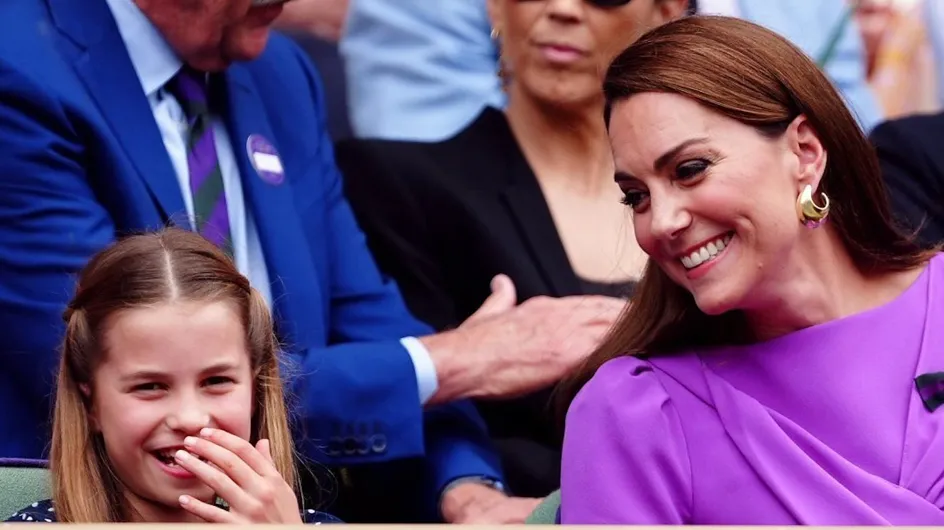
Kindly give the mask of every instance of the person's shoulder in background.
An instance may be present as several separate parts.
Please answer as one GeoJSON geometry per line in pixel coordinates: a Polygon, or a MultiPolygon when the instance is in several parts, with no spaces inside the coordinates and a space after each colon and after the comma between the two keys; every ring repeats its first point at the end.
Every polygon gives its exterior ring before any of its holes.
{"type": "Polygon", "coordinates": [[[872,131],[870,138],[880,162],[884,182],[887,188],[894,216],[907,230],[916,231],[917,239],[922,245],[929,246],[944,243],[944,151],[940,147],[940,142],[944,135],[944,113],[924,115],[915,115],[883,122],[872,131]]]}
{"type": "Polygon", "coordinates": [[[484,0],[438,2],[431,9],[429,0],[358,0],[350,4],[346,26],[340,42],[340,51],[345,64],[352,125],[357,137],[423,141],[440,141],[453,135],[467,126],[486,105],[504,107],[505,98],[498,75],[498,50],[490,35],[491,29],[484,0]]]}
{"type": "Polygon", "coordinates": [[[343,524],[343,521],[336,517],[328,513],[319,511],[312,509],[307,509],[302,511],[302,519],[305,524],[314,524],[318,525],[323,524],[343,524]]]}
{"type": "Polygon", "coordinates": [[[6,519],[6,522],[25,522],[48,523],[56,522],[56,516],[54,507],[51,499],[41,501],[32,503],[32,504],[19,510],[6,519]]]}
{"type": "MultiPolygon", "coordinates": [[[[39,502],[35,502],[11,515],[5,522],[28,523],[52,523],[57,522],[55,510],[52,499],[48,499],[39,502]]],[[[301,511],[302,520],[306,524],[339,524],[344,523],[339,519],[329,514],[311,509],[301,511]]]]}
{"type": "Polygon", "coordinates": [[[776,32],[786,38],[820,64],[852,111],[863,130],[870,131],[883,117],[883,112],[867,78],[865,59],[865,50],[860,33],[845,0],[819,0],[812,2],[805,0],[738,0],[739,16],[776,32]]]}

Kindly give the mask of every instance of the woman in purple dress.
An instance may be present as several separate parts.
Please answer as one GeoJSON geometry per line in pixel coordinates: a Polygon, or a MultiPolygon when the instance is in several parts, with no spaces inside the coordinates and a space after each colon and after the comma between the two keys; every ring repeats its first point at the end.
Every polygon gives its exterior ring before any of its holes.
{"type": "Polygon", "coordinates": [[[692,17],[652,30],[617,58],[606,75],[607,118],[619,184],[631,209],[637,241],[651,258],[631,309],[574,383],[563,452],[561,521],[566,524],[944,524],[944,407],[944,320],[944,255],[921,250],[892,224],[878,165],[870,146],[833,87],[804,54],[770,31],[735,19],[692,17]]]}

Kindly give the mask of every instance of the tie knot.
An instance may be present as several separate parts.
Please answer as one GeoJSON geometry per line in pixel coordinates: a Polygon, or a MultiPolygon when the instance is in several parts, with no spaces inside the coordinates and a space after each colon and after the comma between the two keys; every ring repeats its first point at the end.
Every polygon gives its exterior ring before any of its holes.
{"type": "Polygon", "coordinates": [[[206,74],[185,66],[172,78],[167,87],[170,92],[178,101],[188,118],[192,120],[209,113],[208,100],[208,83],[206,74]]]}

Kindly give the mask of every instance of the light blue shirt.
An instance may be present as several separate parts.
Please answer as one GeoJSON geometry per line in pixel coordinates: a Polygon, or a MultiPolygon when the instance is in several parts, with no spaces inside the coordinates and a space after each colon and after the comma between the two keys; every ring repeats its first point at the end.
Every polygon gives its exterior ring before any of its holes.
{"type": "Polygon", "coordinates": [[[498,75],[498,51],[490,37],[491,26],[486,13],[485,0],[351,0],[344,32],[338,49],[344,61],[351,126],[356,136],[425,141],[437,141],[450,136],[467,126],[486,105],[502,108],[506,101],[498,75]]]}
{"type": "Polygon", "coordinates": [[[858,27],[852,19],[842,27],[841,25],[849,7],[847,0],[738,0],[742,18],[763,26],[784,36],[815,60],[819,60],[826,49],[834,31],[841,26],[842,32],[832,57],[825,67],[825,72],[838,90],[864,131],[868,132],[885,117],[867,79],[865,50],[858,27]]]}
{"type": "Polygon", "coordinates": [[[932,47],[936,73],[936,78],[937,102],[944,106],[944,1],[940,0],[924,0],[923,9],[925,28],[932,47]]]}
{"type": "MultiPolygon", "coordinates": [[[[485,106],[504,107],[505,99],[497,74],[497,49],[490,37],[491,28],[484,0],[351,0],[345,32],[339,46],[345,65],[352,127],[357,137],[429,141],[438,141],[452,136],[467,126],[485,106]]],[[[815,59],[825,47],[831,31],[842,18],[846,5],[844,0],[736,0],[742,18],[761,24],[785,36],[815,59]]],[[[856,26],[850,23],[845,29],[834,57],[825,69],[866,131],[882,119],[880,108],[866,80],[863,46],[856,26]]]]}
{"type": "MultiPolygon", "coordinates": [[[[188,131],[188,124],[183,110],[175,99],[164,87],[182,67],[183,63],[156,28],[132,0],[107,0],[140,82],[149,102],[165,146],[176,173],[182,196],[191,220],[194,216],[185,138],[188,131]]],[[[227,205],[235,263],[238,269],[265,298],[271,304],[271,285],[258,233],[250,211],[246,207],[237,164],[225,125],[218,117],[213,122],[215,144],[220,165],[227,205]]],[[[420,402],[424,403],[439,389],[435,367],[426,348],[414,337],[406,337],[400,340],[411,357],[416,371],[420,402]]]]}

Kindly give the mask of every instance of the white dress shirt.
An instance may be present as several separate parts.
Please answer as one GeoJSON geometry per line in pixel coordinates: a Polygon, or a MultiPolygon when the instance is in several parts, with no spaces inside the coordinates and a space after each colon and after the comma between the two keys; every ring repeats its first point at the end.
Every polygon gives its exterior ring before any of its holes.
{"type": "Polygon", "coordinates": [[[717,15],[733,17],[741,17],[741,11],[738,4],[738,0],[698,0],[698,13],[708,15],[717,15]]]}
{"type": "MultiPolygon", "coordinates": [[[[107,0],[140,82],[149,102],[176,175],[189,219],[194,220],[193,203],[185,139],[188,132],[188,123],[182,108],[173,96],[164,87],[184,65],[160,33],[132,0],[107,0]]],[[[232,247],[237,268],[264,297],[271,304],[271,285],[258,233],[250,211],[246,207],[237,164],[228,133],[222,120],[215,118],[213,122],[215,144],[221,171],[230,225],[232,247]]],[[[434,365],[427,350],[416,338],[407,337],[400,340],[411,357],[416,372],[420,402],[424,403],[438,390],[438,380],[434,365]]]]}

